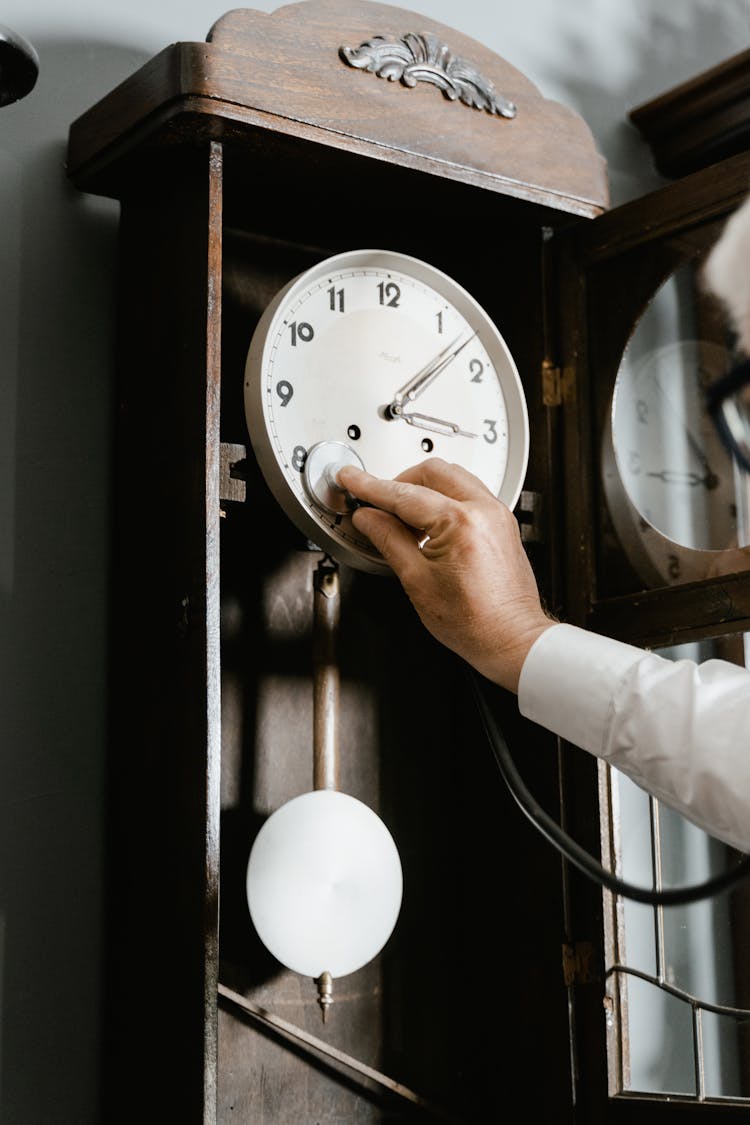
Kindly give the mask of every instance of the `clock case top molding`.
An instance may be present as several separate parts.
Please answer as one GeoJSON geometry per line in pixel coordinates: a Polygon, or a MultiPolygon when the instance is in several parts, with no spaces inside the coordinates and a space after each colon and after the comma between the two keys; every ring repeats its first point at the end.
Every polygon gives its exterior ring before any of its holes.
{"type": "Polygon", "coordinates": [[[604,159],[597,153],[587,124],[571,110],[548,99],[519,71],[474,39],[410,11],[366,1],[306,0],[267,14],[248,9],[232,10],[215,23],[205,43],[174,43],[71,125],[67,171],[76,184],[120,196],[123,182],[122,159],[127,165],[137,153],[147,160],[152,146],[213,139],[275,147],[265,158],[290,153],[296,165],[301,147],[294,140],[310,142],[476,186],[563,212],[591,217],[607,207],[608,189],[604,159]],[[479,77],[493,86],[500,100],[516,106],[512,126],[481,111],[469,114],[461,104],[436,110],[442,87],[419,77],[407,98],[399,78],[375,80],[374,71],[353,74],[339,54],[341,47],[354,51],[380,34],[399,46],[400,66],[420,63],[425,44],[404,44],[407,34],[433,36],[437,45],[450,49],[448,63],[430,58],[417,71],[442,70],[451,78],[450,58],[470,61],[479,77]]]}
{"type": "MultiPolygon", "coordinates": [[[[317,1097],[350,1120],[357,1089],[309,1062],[261,1033],[248,1052],[248,1029],[235,1014],[217,1010],[219,964],[226,984],[320,1031],[318,1007],[253,945],[253,968],[263,978],[248,980],[250,925],[244,900],[244,866],[258,817],[251,779],[276,773],[261,801],[264,811],[309,785],[292,745],[310,746],[309,708],[292,690],[309,676],[310,550],[266,491],[246,443],[241,376],[253,327],[280,286],[328,254],[377,245],[428,260],[468,288],[498,324],[518,365],[528,402],[531,439],[527,494],[547,500],[526,527],[530,551],[550,605],[564,598],[561,414],[554,376],[562,345],[547,297],[559,278],[548,270],[551,235],[592,220],[608,209],[606,167],[583,120],[542,95],[523,75],[480,43],[412,12],[376,3],[310,0],[266,14],[238,8],[216,22],[206,43],[175,43],[71,124],[67,172],[78,189],[119,199],[114,522],[113,532],[110,780],[104,1098],[109,1122],[137,1120],[142,1092],[129,1078],[136,1066],[159,1119],[212,1122],[238,1111],[279,1122],[307,1120],[317,1097]],[[447,98],[445,73],[411,86],[350,65],[340,49],[357,50],[378,35],[396,38],[402,52],[438,49],[441,63],[468,59],[471,96],[514,103],[514,117],[447,98]],[[275,676],[283,685],[280,730],[263,692],[275,676]],[[282,1092],[269,1110],[269,1074],[282,1092]]],[[[496,777],[468,691],[449,654],[432,643],[389,578],[342,574],[343,663],[355,703],[342,699],[342,741],[355,741],[364,769],[341,782],[382,814],[409,860],[403,916],[380,964],[366,968],[353,996],[342,981],[329,1034],[339,1047],[441,1101],[489,1119],[505,1096],[477,1042],[496,1043],[496,1012],[545,1012],[544,1020],[520,1020],[503,1050],[519,1094],[535,1087],[535,1106],[548,1119],[571,1120],[568,1006],[555,934],[564,930],[563,888],[557,854],[522,820],[496,777]],[[523,922],[522,957],[515,925],[496,927],[487,886],[497,881],[499,856],[523,854],[524,863],[503,866],[503,898],[523,922]],[[479,912],[469,932],[448,906],[453,894],[479,912]],[[469,982],[457,1004],[448,972],[469,982]],[[540,1090],[536,1059],[549,1059],[540,1090]]],[[[529,783],[548,808],[557,809],[560,782],[555,741],[520,720],[509,707],[506,731],[524,740],[529,783]]],[[[595,851],[600,829],[593,799],[581,814],[579,839],[595,851]]],[[[382,1120],[382,1105],[371,1093],[356,1105],[357,1120],[382,1120]]]]}

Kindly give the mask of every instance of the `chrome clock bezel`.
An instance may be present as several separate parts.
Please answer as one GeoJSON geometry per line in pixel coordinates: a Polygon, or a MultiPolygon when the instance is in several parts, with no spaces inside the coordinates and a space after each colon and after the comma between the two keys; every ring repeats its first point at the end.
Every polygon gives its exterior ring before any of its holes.
{"type": "MultiPolygon", "coordinates": [[[[246,360],[244,390],[246,420],[254,453],[268,486],[286,514],[311,543],[341,562],[372,573],[390,573],[390,568],[372,545],[356,532],[348,514],[336,514],[317,505],[303,482],[302,465],[290,465],[290,450],[284,448],[280,436],[283,404],[274,400],[274,385],[279,386],[281,340],[294,314],[330,283],[334,288],[343,273],[362,275],[372,271],[374,277],[399,277],[436,293],[477,336],[476,351],[488,358],[504,404],[507,440],[498,441],[498,455],[507,443],[502,476],[496,484],[485,481],[509,508],[515,508],[525,479],[529,452],[528,410],[520,375],[506,342],[492,319],[464,287],[430,263],[399,252],[376,249],[356,249],[328,257],[293,278],[279,291],[265,309],[252,336],[246,360]]],[[[326,431],[326,418],[335,412],[334,390],[326,403],[318,400],[301,422],[305,443],[299,447],[306,451],[318,442],[349,440],[333,425],[326,431]]],[[[397,472],[432,454],[461,463],[468,461],[458,439],[425,431],[421,439],[426,445],[441,446],[398,465],[397,472]]],[[[384,391],[377,421],[377,440],[370,440],[370,449],[385,450],[384,441],[404,440],[404,419],[387,419],[384,412],[389,396],[384,391]]],[[[458,383],[452,394],[459,417],[467,411],[458,383]]],[[[365,463],[366,468],[377,475],[387,475],[379,464],[365,463]]],[[[451,386],[449,374],[440,377],[445,389],[451,386]]],[[[401,379],[388,375],[394,387],[401,379]]]]}

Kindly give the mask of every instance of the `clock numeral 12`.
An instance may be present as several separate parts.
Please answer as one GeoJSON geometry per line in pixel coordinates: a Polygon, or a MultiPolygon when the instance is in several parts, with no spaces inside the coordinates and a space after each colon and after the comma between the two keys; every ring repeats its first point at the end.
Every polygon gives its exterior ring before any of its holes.
{"type": "Polygon", "coordinates": [[[379,292],[379,304],[391,307],[398,307],[401,293],[400,288],[395,282],[387,282],[389,283],[380,282],[377,287],[379,292]]]}

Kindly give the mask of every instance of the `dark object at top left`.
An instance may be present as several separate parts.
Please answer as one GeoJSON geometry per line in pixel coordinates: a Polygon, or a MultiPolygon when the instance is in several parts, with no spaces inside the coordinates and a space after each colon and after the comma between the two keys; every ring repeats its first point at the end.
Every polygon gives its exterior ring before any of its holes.
{"type": "Polygon", "coordinates": [[[6,106],[23,98],[34,88],[39,72],[39,62],[37,54],[32,45],[20,35],[0,24],[0,106],[6,106]]]}

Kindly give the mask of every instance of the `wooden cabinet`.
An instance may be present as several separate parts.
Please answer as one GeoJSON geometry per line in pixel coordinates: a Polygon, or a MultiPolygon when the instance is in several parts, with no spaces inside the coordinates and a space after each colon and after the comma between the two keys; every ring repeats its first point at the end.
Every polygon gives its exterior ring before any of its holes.
{"type": "MultiPolygon", "coordinates": [[[[519,813],[496,772],[460,664],[428,638],[393,579],[343,569],[340,648],[342,787],[377,810],[397,840],[404,867],[404,906],[392,938],[372,964],[338,982],[333,1012],[323,1027],[314,986],[274,962],[253,933],[245,901],[244,874],[252,839],[272,810],[312,784],[312,575],[321,553],[298,533],[272,499],[248,445],[243,409],[243,365],[255,323],[277,290],[301,270],[335,251],[377,245],[423,258],[465,284],[495,320],[517,361],[530,409],[531,455],[518,517],[544,596],[569,619],[645,643],[684,628],[702,633],[747,618],[747,574],[685,590],[608,589],[597,435],[633,319],[673,260],[673,239],[725,213],[740,193],[748,158],[733,156],[721,193],[710,170],[607,216],[606,169],[581,118],[542,96],[522,74],[474,40],[414,13],[364,0],[304,0],[268,15],[242,8],[226,13],[202,43],[173,43],[72,124],[67,169],[76,187],[120,200],[111,624],[105,1117],[109,1121],[408,1121],[416,1103],[436,1120],[497,1121],[522,1099],[542,1121],[604,1121],[605,1073],[601,996],[601,892],[570,880],[561,859],[519,813]],[[584,995],[562,974],[561,953],[583,932],[595,943],[594,983],[584,995]],[[584,1098],[572,1092],[570,997],[582,1006],[584,1098]],[[340,1060],[343,1053],[416,1093],[412,1100],[340,1060]],[[371,50],[372,67],[351,66],[346,51],[371,50]],[[263,1012],[302,1030],[297,1038],[263,1012]],[[515,115],[493,111],[511,101],[515,115]]],[[[600,845],[595,765],[576,756],[567,765],[554,738],[518,718],[514,700],[497,693],[497,706],[528,783],[545,807],[559,817],[562,792],[588,846],[600,845]]]]}

